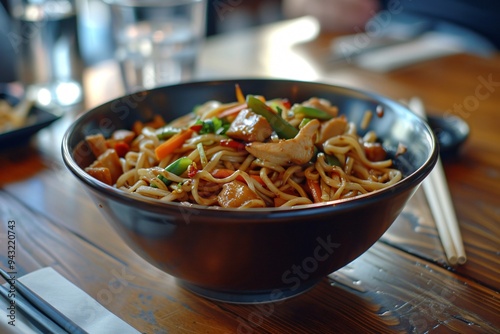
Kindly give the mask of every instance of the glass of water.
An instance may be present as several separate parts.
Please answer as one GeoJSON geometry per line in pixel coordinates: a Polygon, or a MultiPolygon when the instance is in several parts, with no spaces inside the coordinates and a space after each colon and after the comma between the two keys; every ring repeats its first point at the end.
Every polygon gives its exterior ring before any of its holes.
{"type": "Polygon", "coordinates": [[[8,37],[14,49],[18,66],[19,81],[24,84],[28,97],[41,105],[51,107],[69,107],[79,104],[83,100],[82,77],[82,65],[77,27],[77,12],[75,0],[10,0],[11,15],[13,20],[13,30],[8,33],[8,37]]]}
{"type": "Polygon", "coordinates": [[[130,93],[163,85],[176,83],[191,80],[194,74],[197,56],[205,37],[206,25],[206,0],[103,0],[110,5],[113,30],[116,46],[116,59],[118,60],[125,90],[130,93]]]}

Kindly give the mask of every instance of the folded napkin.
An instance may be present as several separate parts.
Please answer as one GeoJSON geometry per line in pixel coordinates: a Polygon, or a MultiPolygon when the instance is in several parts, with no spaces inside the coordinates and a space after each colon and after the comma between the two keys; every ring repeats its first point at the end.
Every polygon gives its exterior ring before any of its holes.
{"type": "MultiPolygon", "coordinates": [[[[17,279],[57,309],[76,324],[89,333],[94,334],[111,334],[115,333],[124,334],[136,334],[141,332],[136,330],[125,322],[110,312],[95,300],[51,268],[47,267],[28,274],[17,279]]],[[[0,298],[0,333],[11,334],[19,333],[28,334],[40,334],[39,330],[30,324],[22,315],[21,310],[16,310],[15,315],[15,326],[9,325],[8,308],[8,303],[2,298],[0,298]]]]}

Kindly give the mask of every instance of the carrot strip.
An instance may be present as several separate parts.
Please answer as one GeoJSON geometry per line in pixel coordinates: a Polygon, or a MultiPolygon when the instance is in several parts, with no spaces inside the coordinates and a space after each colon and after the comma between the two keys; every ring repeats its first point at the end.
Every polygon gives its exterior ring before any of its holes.
{"type": "MultiPolygon", "coordinates": [[[[232,175],[235,171],[228,169],[216,169],[210,173],[216,178],[220,178],[220,179],[228,177],[232,175]]],[[[258,182],[263,185],[265,185],[265,182],[257,175],[253,175],[249,174],[249,176],[258,182]]],[[[245,182],[245,179],[240,175],[236,176],[236,180],[243,182],[245,182]]]]}
{"type": "Polygon", "coordinates": [[[236,171],[234,171],[227,169],[216,169],[211,172],[211,174],[216,178],[224,178],[228,177],[234,173],[236,171]]]}
{"type": "Polygon", "coordinates": [[[262,185],[265,185],[265,182],[259,177],[261,176],[251,174],[253,175],[250,175],[250,174],[248,175],[262,185]]]}
{"type": "Polygon", "coordinates": [[[171,153],[176,149],[183,145],[184,142],[191,137],[194,132],[191,128],[184,131],[174,135],[166,141],[159,145],[155,150],[156,159],[161,160],[167,156],[171,153]]]}
{"type": "Polygon", "coordinates": [[[222,118],[230,116],[238,113],[242,110],[248,107],[246,103],[242,103],[244,104],[239,104],[237,105],[224,110],[217,115],[217,117],[222,118]]]}
{"type": "Polygon", "coordinates": [[[235,87],[236,97],[238,102],[241,103],[245,103],[245,98],[239,85],[240,84],[236,84],[235,87]]]}
{"type": "Polygon", "coordinates": [[[114,144],[114,148],[117,153],[119,157],[124,157],[129,150],[130,150],[130,145],[123,141],[118,141],[114,144]]]}
{"type": "MultiPolygon", "coordinates": [[[[276,197],[272,200],[274,201],[274,205],[275,207],[279,207],[286,203],[288,200],[285,199],[280,197],[276,197]]],[[[293,188],[288,188],[283,191],[284,193],[295,196],[299,195],[297,191],[293,188]]]]}
{"type": "Polygon", "coordinates": [[[284,199],[279,197],[275,197],[273,200],[274,204],[275,207],[279,207],[283,205],[283,204],[287,202],[288,201],[284,199]]]}
{"type": "Polygon", "coordinates": [[[307,184],[312,195],[315,203],[318,203],[322,202],[321,194],[321,190],[318,182],[315,181],[311,179],[307,179],[307,184]]]}
{"type": "MultiPolygon", "coordinates": [[[[219,113],[215,115],[220,118],[228,117],[234,115],[238,113],[242,110],[248,107],[246,102],[244,98],[243,101],[239,101],[239,98],[238,100],[238,104],[223,110],[219,112],[219,113]]],[[[255,98],[256,98],[264,103],[266,102],[265,98],[262,96],[255,96],[255,98]]],[[[240,96],[243,97],[243,96],[244,95],[240,96]]]]}

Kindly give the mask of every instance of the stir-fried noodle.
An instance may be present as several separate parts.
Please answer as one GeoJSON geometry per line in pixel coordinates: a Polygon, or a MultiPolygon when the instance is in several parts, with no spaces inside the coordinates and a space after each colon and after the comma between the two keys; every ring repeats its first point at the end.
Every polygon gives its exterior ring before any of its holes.
{"type": "Polygon", "coordinates": [[[89,136],[87,142],[98,159],[85,170],[100,180],[132,194],[154,198],[167,202],[187,202],[208,206],[239,208],[293,206],[330,201],[352,197],[385,188],[399,181],[402,177],[401,172],[393,167],[375,133],[371,131],[360,137],[354,124],[338,113],[337,108],[325,100],[314,98],[292,105],[285,99],[266,100],[262,97],[250,96],[245,100],[237,87],[238,102],[224,103],[210,101],[198,107],[190,114],[165,125],[160,117],[151,123],[136,123],[134,129],[117,131],[108,140],[99,135],[89,136]]]}

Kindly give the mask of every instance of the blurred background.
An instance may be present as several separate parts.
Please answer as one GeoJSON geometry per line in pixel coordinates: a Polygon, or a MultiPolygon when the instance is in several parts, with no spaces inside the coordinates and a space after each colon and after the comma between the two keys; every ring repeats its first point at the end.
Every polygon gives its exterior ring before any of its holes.
{"type": "MultiPolygon", "coordinates": [[[[214,0],[207,3],[207,16],[206,31],[207,37],[215,35],[234,31],[277,21],[283,19],[282,0],[222,1],[214,0]]],[[[112,57],[114,48],[110,21],[111,17],[109,7],[101,0],[77,0],[78,20],[78,30],[81,55],[85,66],[89,66],[112,57]]],[[[0,82],[9,82],[17,80],[15,58],[12,43],[12,28],[10,14],[10,0],[0,0],[0,25],[0,82]]]]}
{"type": "MultiPolygon", "coordinates": [[[[329,0],[208,0],[207,5],[206,30],[207,37],[228,33],[277,21],[287,18],[309,15],[318,18],[322,28],[340,31],[354,35],[361,33],[363,29],[375,28],[366,24],[377,11],[385,10],[399,15],[392,15],[388,31],[395,32],[390,38],[412,38],[430,30],[444,32],[460,38],[458,51],[486,55],[497,50],[500,46],[500,24],[498,18],[500,11],[500,2],[485,0],[479,0],[472,2],[464,0],[445,0],[437,2],[427,1],[393,0],[329,0]],[[400,21],[409,21],[413,20],[409,30],[401,29],[400,21]]],[[[111,27],[109,7],[101,0],[76,0],[78,33],[81,57],[85,67],[112,57],[114,48],[111,27]]],[[[9,5],[18,0],[0,0],[0,82],[9,82],[17,80],[15,53],[13,49],[13,37],[9,5]]],[[[345,50],[341,50],[345,56],[345,50]]]]}

